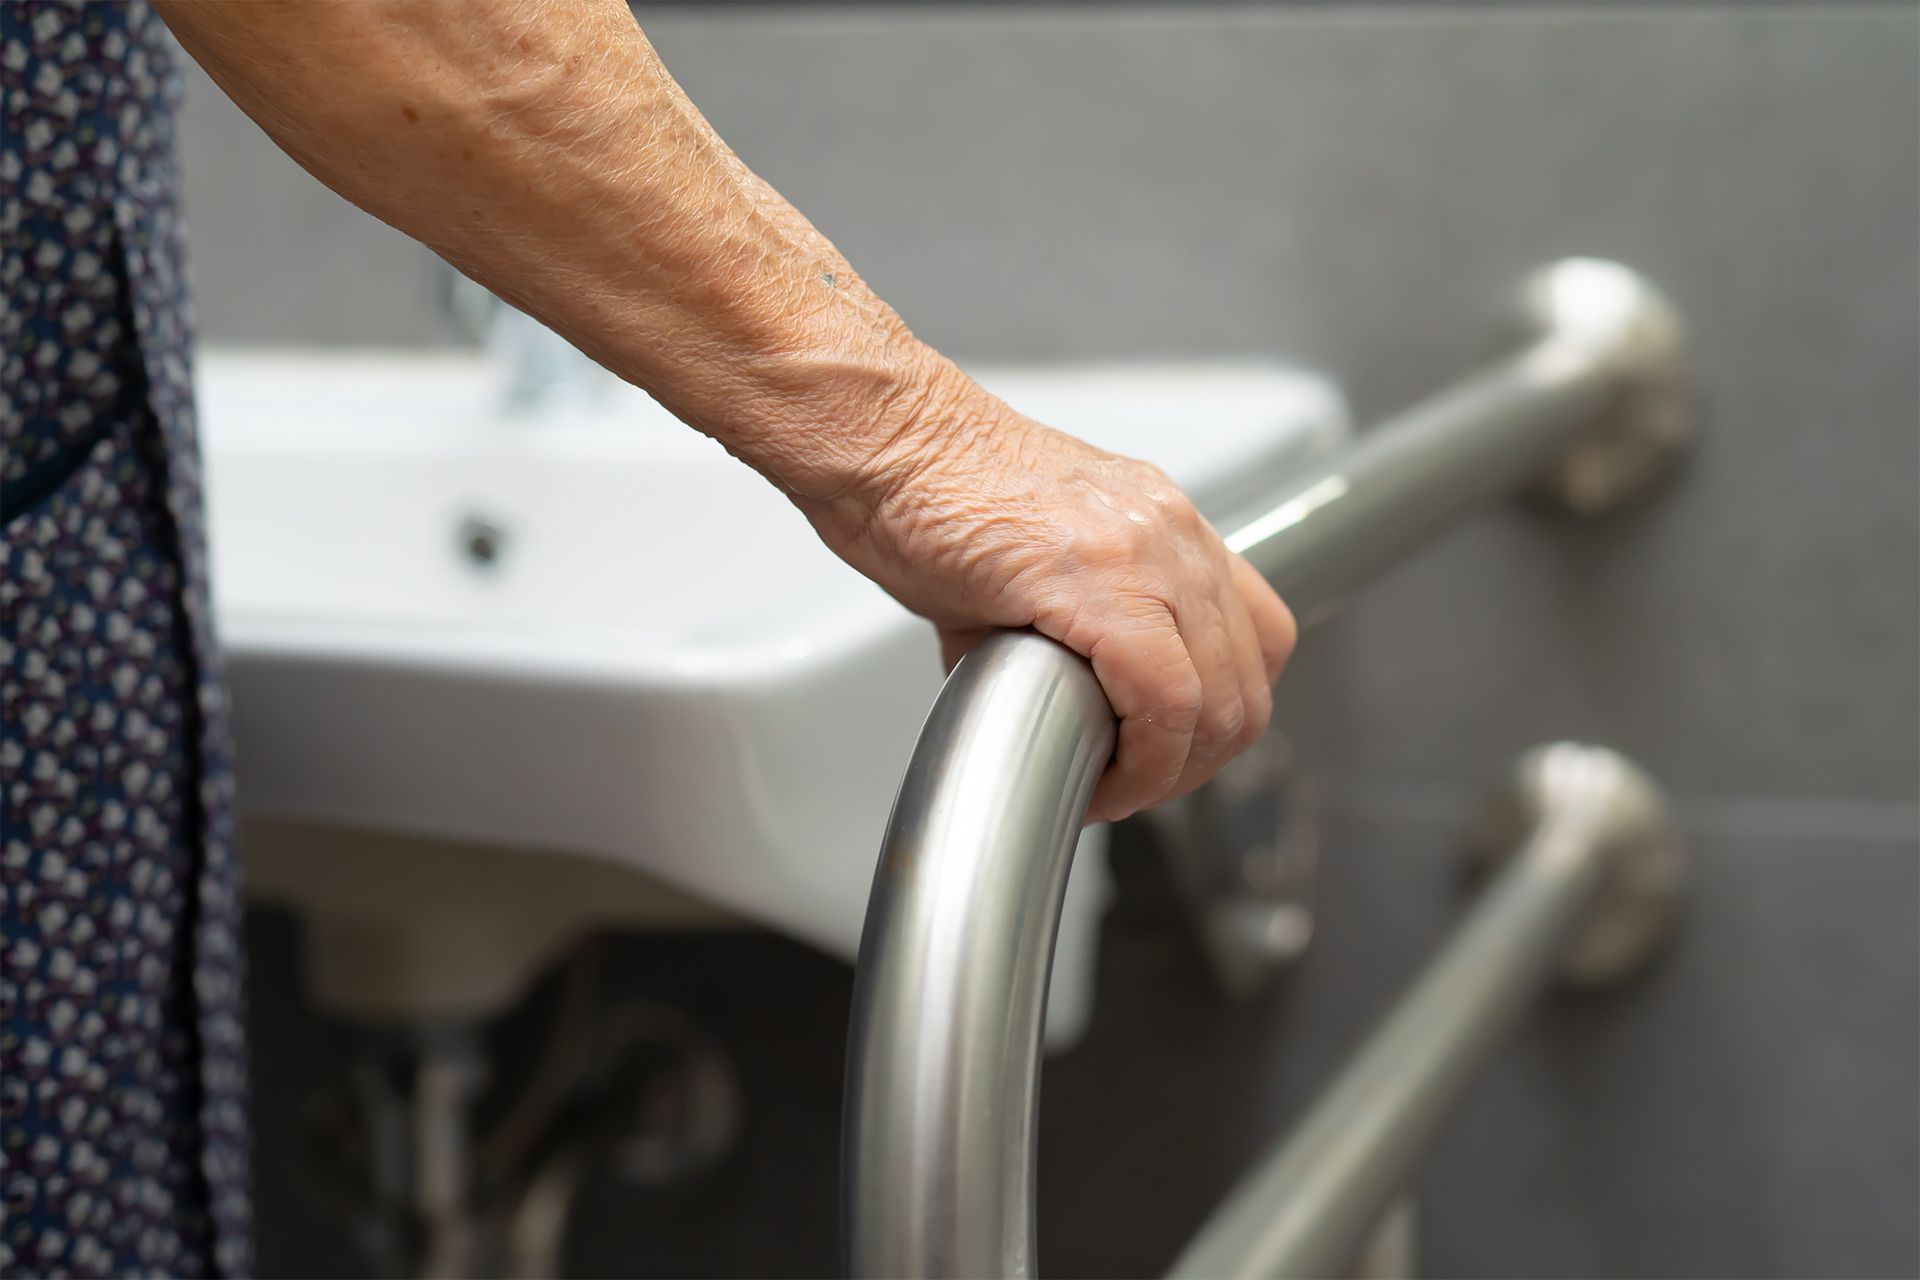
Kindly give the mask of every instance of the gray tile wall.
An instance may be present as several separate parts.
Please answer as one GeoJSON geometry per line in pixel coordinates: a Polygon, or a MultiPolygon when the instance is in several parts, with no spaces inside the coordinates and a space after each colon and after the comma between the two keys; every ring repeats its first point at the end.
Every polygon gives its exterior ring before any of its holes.
{"type": "MultiPolygon", "coordinates": [[[[1654,507],[1601,528],[1567,528],[1496,512],[1395,573],[1310,639],[1292,729],[1308,755],[1340,780],[1323,950],[1287,997],[1263,1005],[1251,1031],[1176,980],[1108,981],[1106,1032],[1055,1072],[1048,1249],[1078,1274],[1118,1273],[1160,1264],[1237,1161],[1292,1111],[1438,935],[1450,909],[1436,870],[1464,796],[1527,742],[1587,736],[1633,752],[1679,794],[1702,857],[1690,933],[1654,981],[1601,1006],[1560,1010],[1502,1066],[1455,1128],[1428,1180],[1427,1268],[1442,1274],[1914,1274],[1920,1271],[1920,952],[1920,12],[1910,6],[1624,7],[667,8],[641,15],[670,67],[737,150],[824,228],[924,336],[965,358],[1279,354],[1332,372],[1368,418],[1418,397],[1480,354],[1501,291],[1528,266],[1571,251],[1621,257],[1667,286],[1694,325],[1713,429],[1683,483],[1654,507]],[[1130,1090],[1179,1117],[1146,1120],[1134,1151],[1074,1096],[1110,1103],[1130,1090]]],[[[203,86],[191,99],[185,140],[203,330],[211,340],[424,343],[446,342],[439,267],[400,237],[326,196],[203,86]]]]}

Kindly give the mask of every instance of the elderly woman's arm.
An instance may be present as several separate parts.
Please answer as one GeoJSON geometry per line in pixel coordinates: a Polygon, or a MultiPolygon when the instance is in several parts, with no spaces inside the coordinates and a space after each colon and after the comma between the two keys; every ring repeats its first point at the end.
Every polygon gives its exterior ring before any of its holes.
{"type": "Polygon", "coordinates": [[[1016,414],[915,338],[818,231],[738,160],[674,83],[620,0],[412,0],[401,4],[163,0],[158,7],[185,48],[277,143],[332,190],[417,239],[711,436],[788,493],[833,550],[938,627],[950,662],[991,628],[1031,626],[1088,657],[1123,722],[1116,757],[1094,798],[1095,817],[1117,817],[1197,786],[1266,726],[1271,685],[1293,644],[1294,624],[1281,602],[1154,468],[1106,454],[1016,414]]]}

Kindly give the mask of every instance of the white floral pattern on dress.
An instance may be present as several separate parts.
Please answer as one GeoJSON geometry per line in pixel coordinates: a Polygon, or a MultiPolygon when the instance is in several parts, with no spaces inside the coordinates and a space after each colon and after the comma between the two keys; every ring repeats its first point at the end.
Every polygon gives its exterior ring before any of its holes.
{"type": "Polygon", "coordinates": [[[0,2],[0,483],[6,490],[0,551],[0,799],[6,804],[0,854],[0,1274],[243,1274],[250,1268],[240,916],[225,697],[208,604],[191,383],[191,341],[171,123],[181,87],[165,31],[144,4],[0,2]]]}
{"type": "Polygon", "coordinates": [[[4,1129],[0,1265],[5,1274],[204,1274],[210,1226],[199,1149],[197,1058],[191,1004],[190,894],[199,854],[193,843],[190,669],[183,640],[169,524],[133,430],[124,427],[97,443],[81,467],[41,504],[10,521],[0,545],[0,692],[7,731],[0,741],[5,837],[0,842],[0,1061],[0,1129],[4,1129]]]}

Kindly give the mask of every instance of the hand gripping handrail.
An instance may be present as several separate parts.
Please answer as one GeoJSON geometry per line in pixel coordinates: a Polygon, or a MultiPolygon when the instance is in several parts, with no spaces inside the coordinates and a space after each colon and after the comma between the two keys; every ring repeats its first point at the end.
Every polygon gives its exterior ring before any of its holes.
{"type": "MultiPolygon", "coordinates": [[[[1087,661],[1050,639],[1012,631],[990,638],[959,663],[938,697],[908,764],[882,847],[859,953],[845,1101],[843,1231],[850,1274],[877,1277],[1024,1277],[1033,1274],[1035,1129],[1046,991],[1068,872],[1091,792],[1113,749],[1116,721],[1087,661]]],[[[1371,573],[1417,547],[1458,514],[1523,487],[1582,515],[1607,511],[1645,492],[1675,460],[1693,427],[1681,328],[1673,310],[1648,282],[1616,263],[1574,258],[1542,269],[1525,282],[1520,349],[1373,430],[1309,475],[1272,508],[1240,523],[1225,540],[1262,572],[1301,618],[1309,620],[1371,573]]]]}

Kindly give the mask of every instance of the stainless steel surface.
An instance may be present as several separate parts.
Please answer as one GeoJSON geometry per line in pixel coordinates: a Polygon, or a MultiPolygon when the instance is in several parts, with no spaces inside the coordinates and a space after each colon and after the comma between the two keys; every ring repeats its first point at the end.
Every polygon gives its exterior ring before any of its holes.
{"type": "Polygon", "coordinates": [[[1418,1274],[1418,1212],[1411,1196],[1404,1195],[1392,1205],[1361,1246],[1349,1274],[1353,1280],[1413,1280],[1418,1274]]]}
{"type": "Polygon", "coordinates": [[[1635,272],[1614,263],[1590,259],[1568,259],[1535,273],[1522,288],[1515,335],[1518,340],[1551,343],[1595,359],[1615,389],[1611,403],[1584,423],[1530,483],[1530,494],[1548,505],[1579,516],[1601,515],[1649,496],[1673,472],[1700,428],[1698,390],[1680,317],[1666,298],[1635,272]]]}
{"type": "Polygon", "coordinates": [[[1597,260],[1574,258],[1540,270],[1523,285],[1517,325],[1526,342],[1519,350],[1364,434],[1357,444],[1305,478],[1287,499],[1241,523],[1225,540],[1263,572],[1301,618],[1309,619],[1376,571],[1418,547],[1463,511],[1525,487],[1580,515],[1602,515],[1650,492],[1679,459],[1696,423],[1681,329],[1669,304],[1651,285],[1625,267],[1597,260]]]}
{"type": "MultiPolygon", "coordinates": [[[[1030,1276],[1033,1265],[1033,1122],[1038,1093],[1040,1035],[1051,952],[1074,843],[1092,787],[1112,748],[1113,718],[1087,663],[1053,642],[1032,634],[1002,634],[957,666],[919,739],[888,826],[862,940],[848,1068],[843,1203],[848,1268],[855,1276],[1030,1276]]],[[[1522,292],[1526,346],[1375,430],[1227,537],[1306,619],[1467,509],[1528,484],[1565,494],[1573,510],[1598,514],[1647,489],[1676,458],[1690,427],[1683,343],[1671,309],[1647,282],[1615,263],[1576,258],[1536,272],[1522,292]]]]}
{"type": "Polygon", "coordinates": [[[861,947],[846,1098],[844,1232],[852,1273],[861,1276],[1025,1276],[1033,1270],[1032,1183],[1044,1004],[1062,896],[1090,793],[1113,748],[1114,720],[1089,664],[1059,645],[1027,634],[990,637],[955,669],[932,710],[901,787],[882,850],[861,947]]]}
{"type": "Polygon", "coordinates": [[[1400,1193],[1446,1114],[1552,972],[1570,938],[1577,938],[1618,861],[1648,843],[1679,850],[1658,791],[1632,763],[1604,748],[1562,743],[1531,751],[1519,766],[1520,789],[1531,798],[1529,825],[1514,832],[1522,841],[1462,927],[1283,1146],[1244,1180],[1178,1261],[1170,1274],[1188,1277],[1309,1277],[1333,1274],[1344,1265],[1400,1193]]]}
{"type": "Polygon", "coordinates": [[[462,1030],[434,1037],[421,1055],[411,1097],[414,1208],[421,1229],[419,1275],[425,1280],[456,1280],[476,1274],[475,1258],[480,1227],[472,1208],[472,1106],[486,1082],[480,1045],[462,1030]]]}
{"type": "MultiPolygon", "coordinates": [[[[1600,878],[1560,951],[1557,976],[1564,985],[1590,988],[1612,984],[1643,968],[1671,934],[1686,882],[1686,854],[1653,781],[1618,756],[1611,757],[1618,772],[1606,785],[1612,807],[1605,822],[1596,826],[1594,838],[1607,842],[1595,855],[1601,866],[1600,878]]],[[[1563,774],[1573,766],[1560,746],[1537,748],[1522,757],[1508,782],[1487,795],[1464,846],[1470,869],[1485,877],[1499,871],[1525,846],[1528,833],[1538,828],[1555,808],[1566,806],[1572,785],[1563,774]]]]}
{"type": "Polygon", "coordinates": [[[1289,741],[1280,732],[1269,732],[1201,789],[1146,814],[1176,898],[1187,914],[1212,977],[1227,995],[1249,997],[1307,952],[1314,934],[1313,893],[1319,846],[1319,779],[1299,773],[1289,741]]]}

